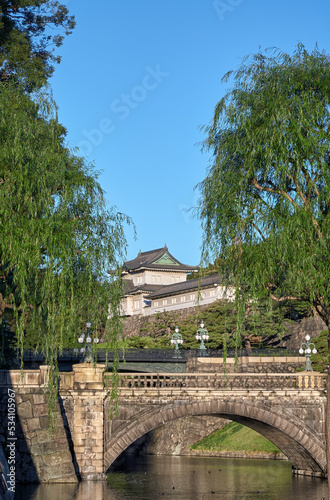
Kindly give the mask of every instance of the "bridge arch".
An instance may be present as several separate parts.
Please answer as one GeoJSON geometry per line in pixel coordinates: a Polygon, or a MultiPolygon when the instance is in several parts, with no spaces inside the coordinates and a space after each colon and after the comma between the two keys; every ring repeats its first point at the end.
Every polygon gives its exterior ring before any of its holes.
{"type": "Polygon", "coordinates": [[[320,473],[324,472],[326,468],[326,454],[324,444],[306,424],[298,416],[274,412],[272,408],[262,404],[253,404],[245,402],[241,399],[234,401],[226,401],[217,399],[202,401],[184,401],[162,404],[150,404],[149,409],[145,409],[133,415],[115,430],[110,437],[105,439],[104,448],[104,472],[108,469],[117,457],[130,445],[140,437],[167,422],[186,416],[193,416],[212,415],[236,421],[257,431],[275,444],[291,462],[296,469],[320,473]]]}

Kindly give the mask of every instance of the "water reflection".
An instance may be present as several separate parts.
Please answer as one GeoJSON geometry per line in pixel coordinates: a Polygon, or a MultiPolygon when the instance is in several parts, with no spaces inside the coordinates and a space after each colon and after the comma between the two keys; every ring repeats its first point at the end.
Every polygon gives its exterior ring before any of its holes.
{"type": "Polygon", "coordinates": [[[110,473],[110,484],[95,482],[85,482],[78,485],[65,484],[57,485],[43,485],[32,491],[25,487],[23,493],[15,496],[20,500],[121,500],[153,500],[159,498],[172,498],[176,500],[212,500],[218,499],[229,500],[302,500],[320,500],[326,498],[327,490],[326,482],[322,480],[304,477],[291,477],[291,466],[288,462],[260,460],[223,459],[212,457],[145,456],[139,457],[131,456],[116,462],[110,473]]]}

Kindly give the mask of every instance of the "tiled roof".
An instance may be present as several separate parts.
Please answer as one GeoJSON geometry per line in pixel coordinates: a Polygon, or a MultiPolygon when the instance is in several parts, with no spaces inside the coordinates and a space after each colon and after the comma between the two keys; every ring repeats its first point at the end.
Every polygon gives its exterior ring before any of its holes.
{"type": "Polygon", "coordinates": [[[163,285],[153,293],[148,296],[149,299],[154,299],[159,298],[170,295],[174,295],[186,291],[198,290],[198,289],[220,284],[220,275],[213,275],[204,278],[200,280],[198,279],[190,280],[168,285],[163,285]]]}
{"type": "Polygon", "coordinates": [[[124,291],[125,295],[133,295],[139,293],[149,293],[147,294],[154,292],[161,287],[159,286],[161,285],[145,284],[134,285],[133,280],[129,280],[125,279],[123,281],[124,291]]]}
{"type": "Polygon", "coordinates": [[[135,287],[133,280],[128,279],[124,279],[123,281],[122,279],[122,283],[124,290],[125,295],[131,292],[135,287]]]}
{"type": "Polygon", "coordinates": [[[192,266],[183,264],[173,257],[168,250],[166,245],[162,248],[161,248],[145,252],[139,252],[138,256],[134,260],[126,261],[123,266],[123,271],[129,272],[130,271],[137,271],[141,269],[152,269],[185,271],[188,272],[196,271],[198,269],[194,266],[192,266]],[[173,261],[173,264],[156,263],[164,256],[167,256],[169,261],[173,261]]]}

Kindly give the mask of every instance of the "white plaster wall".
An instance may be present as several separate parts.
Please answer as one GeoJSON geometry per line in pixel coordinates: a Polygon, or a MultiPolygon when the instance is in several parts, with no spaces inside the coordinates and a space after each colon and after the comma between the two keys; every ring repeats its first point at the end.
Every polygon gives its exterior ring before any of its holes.
{"type": "Polygon", "coordinates": [[[142,273],[132,274],[128,274],[123,276],[123,279],[128,280],[132,280],[134,284],[134,285],[145,284],[146,282],[146,280],[145,273],[141,272],[142,273]]]}
{"type": "Polygon", "coordinates": [[[122,302],[123,310],[123,314],[126,315],[132,315],[133,313],[133,308],[132,297],[125,297],[122,302]]]}
{"type": "Polygon", "coordinates": [[[207,305],[219,299],[225,299],[231,301],[233,301],[235,297],[234,290],[223,287],[218,285],[218,286],[205,289],[198,295],[197,291],[186,292],[175,296],[166,298],[153,300],[151,307],[144,308],[144,315],[147,316],[160,312],[167,311],[173,311],[190,307],[196,306],[197,304],[202,305],[207,305]],[[171,299],[176,299],[175,303],[171,299]],[[167,303],[163,302],[167,299],[167,303]]]}
{"type": "Polygon", "coordinates": [[[186,273],[182,272],[168,271],[169,272],[160,271],[154,270],[156,271],[145,271],[145,283],[152,284],[163,285],[167,285],[172,284],[178,282],[186,281],[186,273]]]}
{"type": "Polygon", "coordinates": [[[173,296],[153,300],[151,307],[146,307],[144,300],[148,300],[148,297],[142,294],[125,297],[123,300],[123,315],[139,315],[148,316],[158,312],[169,311],[173,311],[198,305],[207,305],[219,299],[225,299],[230,301],[234,301],[235,297],[234,289],[227,289],[224,287],[219,285],[215,286],[213,285],[198,294],[197,290],[189,291],[173,296]]]}

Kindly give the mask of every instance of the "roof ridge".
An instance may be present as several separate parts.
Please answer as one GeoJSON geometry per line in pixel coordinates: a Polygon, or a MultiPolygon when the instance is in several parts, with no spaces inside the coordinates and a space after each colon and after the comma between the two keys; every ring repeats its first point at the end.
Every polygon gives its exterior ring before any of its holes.
{"type": "Polygon", "coordinates": [[[164,247],[152,250],[145,252],[141,252],[133,259],[125,261],[123,267],[125,269],[135,270],[150,266],[152,267],[160,265],[164,269],[174,267],[182,270],[184,269],[188,272],[195,270],[197,266],[192,266],[184,264],[174,257],[170,252],[166,244],[164,247]],[[157,261],[163,257],[162,256],[166,254],[174,261],[172,262],[166,262],[158,264],[157,261]]]}
{"type": "Polygon", "coordinates": [[[143,252],[140,250],[135,258],[131,259],[128,261],[127,262],[134,260],[144,255],[159,252],[163,250],[169,252],[168,248],[165,242],[165,245],[163,247],[147,251],[143,252]]]}

